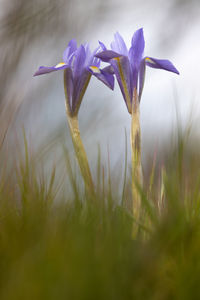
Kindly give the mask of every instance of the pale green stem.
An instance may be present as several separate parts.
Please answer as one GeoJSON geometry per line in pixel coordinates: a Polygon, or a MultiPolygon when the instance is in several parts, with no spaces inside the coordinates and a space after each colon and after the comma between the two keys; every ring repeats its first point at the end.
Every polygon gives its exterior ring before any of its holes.
{"type": "MultiPolygon", "coordinates": [[[[136,222],[138,223],[140,218],[141,208],[141,197],[140,193],[138,189],[138,186],[142,186],[142,182],[143,180],[142,176],[141,155],[141,138],[140,121],[140,117],[139,102],[137,92],[135,88],[133,98],[132,108],[131,133],[131,148],[132,170],[132,190],[133,212],[133,216],[136,222]]],[[[134,231],[134,233],[137,233],[137,224],[134,231]]]]}
{"type": "Polygon", "coordinates": [[[94,187],[92,178],[86,153],[81,139],[78,123],[78,120],[76,116],[71,117],[71,116],[67,114],[69,127],[76,156],[80,169],[81,173],[85,183],[86,190],[92,195],[94,195],[94,187]]]}
{"type": "Polygon", "coordinates": [[[79,129],[78,118],[78,113],[74,114],[72,114],[69,106],[67,89],[65,85],[65,81],[64,79],[65,95],[66,99],[65,102],[67,118],[71,136],[76,156],[80,169],[85,185],[86,190],[88,194],[92,197],[95,195],[94,186],[87,157],[81,138],[79,129]]]}

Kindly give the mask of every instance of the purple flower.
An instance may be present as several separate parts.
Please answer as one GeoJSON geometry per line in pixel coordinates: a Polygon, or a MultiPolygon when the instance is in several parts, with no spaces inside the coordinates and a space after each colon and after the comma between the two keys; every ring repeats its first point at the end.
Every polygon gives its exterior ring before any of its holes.
{"type": "Polygon", "coordinates": [[[154,68],[166,70],[172,72],[179,74],[178,70],[177,70],[169,60],[157,59],[150,57],[145,57],[143,56],[145,44],[143,33],[143,29],[141,28],[134,33],[129,51],[122,37],[117,32],[114,36],[114,40],[111,44],[111,50],[107,50],[106,46],[101,42],[99,42],[101,47],[103,51],[94,55],[102,60],[102,61],[111,63],[107,68],[107,72],[110,72],[111,74],[115,74],[123,96],[129,112],[131,113],[132,109],[132,105],[134,90],[138,91],[138,97],[140,101],[144,84],[146,66],[154,68]]]}
{"type": "Polygon", "coordinates": [[[100,60],[95,55],[100,48],[95,49],[95,51],[91,52],[88,44],[78,47],[76,42],[73,38],[69,43],[63,54],[63,61],[52,67],[47,67],[41,66],[38,70],[33,76],[36,76],[60,70],[64,70],[64,77],[65,93],[67,96],[67,104],[72,116],[77,114],[83,97],[91,77],[92,74],[100,80],[110,88],[113,89],[114,87],[114,79],[113,75],[106,71],[106,69],[100,69],[100,60]]]}

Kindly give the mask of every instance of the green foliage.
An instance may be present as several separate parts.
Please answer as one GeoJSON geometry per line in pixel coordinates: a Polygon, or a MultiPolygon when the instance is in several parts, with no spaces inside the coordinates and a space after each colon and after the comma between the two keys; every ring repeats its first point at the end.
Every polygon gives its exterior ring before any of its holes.
{"type": "Polygon", "coordinates": [[[31,156],[25,137],[25,151],[24,160],[13,166],[12,175],[1,170],[0,177],[0,300],[45,299],[86,299],[124,299],[199,299],[200,257],[200,178],[199,169],[200,161],[198,157],[185,152],[183,142],[159,171],[155,160],[145,189],[138,187],[142,197],[143,211],[140,222],[138,235],[132,238],[132,227],[135,223],[129,212],[130,180],[126,173],[127,165],[122,176],[122,191],[118,192],[112,172],[109,167],[109,174],[107,179],[101,163],[100,149],[98,154],[96,192],[96,197],[92,199],[82,192],[72,166],[67,150],[65,148],[62,160],[66,163],[66,167],[73,194],[66,192],[58,195],[55,168],[47,178],[39,173],[35,163],[31,156]]]}

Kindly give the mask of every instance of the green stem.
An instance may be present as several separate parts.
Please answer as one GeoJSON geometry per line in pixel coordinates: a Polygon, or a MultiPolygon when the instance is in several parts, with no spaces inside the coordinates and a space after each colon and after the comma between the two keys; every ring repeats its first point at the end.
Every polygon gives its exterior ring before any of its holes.
{"type": "Polygon", "coordinates": [[[87,157],[81,138],[78,124],[78,120],[76,116],[71,117],[70,115],[66,115],[68,116],[68,121],[70,132],[72,139],[73,144],[77,159],[80,169],[82,176],[84,180],[86,189],[90,194],[94,195],[94,187],[91,174],[87,157]]]}
{"type": "Polygon", "coordinates": [[[64,78],[65,98],[65,102],[67,118],[71,136],[76,156],[80,169],[85,185],[86,190],[88,194],[92,197],[94,197],[95,191],[91,173],[87,157],[81,138],[79,129],[78,118],[78,113],[74,114],[72,114],[69,105],[68,97],[67,88],[65,84],[66,80],[65,79],[66,74],[64,71],[64,78]]]}
{"type": "Polygon", "coordinates": [[[139,102],[137,92],[135,88],[133,98],[132,108],[131,133],[131,148],[132,170],[132,190],[133,212],[133,216],[137,224],[139,222],[141,210],[141,197],[140,193],[138,189],[138,186],[142,186],[142,177],[141,156],[141,138],[140,121],[140,117],[139,102]]]}

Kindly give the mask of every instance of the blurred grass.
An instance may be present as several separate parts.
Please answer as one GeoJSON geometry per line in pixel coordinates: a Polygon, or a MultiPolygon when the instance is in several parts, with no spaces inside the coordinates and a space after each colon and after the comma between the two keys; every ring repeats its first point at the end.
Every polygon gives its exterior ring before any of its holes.
{"type": "Polygon", "coordinates": [[[17,164],[13,164],[12,173],[6,172],[6,164],[1,167],[0,177],[0,299],[153,299],[198,299],[200,271],[200,175],[199,171],[200,157],[187,149],[180,135],[175,151],[166,160],[159,172],[154,172],[157,166],[155,160],[149,180],[144,189],[140,189],[143,206],[143,212],[140,223],[140,232],[132,239],[132,225],[134,221],[129,213],[130,187],[128,173],[121,176],[128,179],[122,184],[123,192],[119,191],[114,179],[115,175],[109,169],[109,176],[105,176],[105,171],[102,167],[100,151],[98,155],[96,187],[97,193],[94,199],[89,198],[82,192],[70,157],[66,148],[61,156],[66,165],[67,175],[70,179],[70,184],[74,193],[67,193],[67,186],[64,193],[58,194],[58,183],[56,179],[56,168],[53,167],[51,172],[48,176],[38,172],[25,136],[24,143],[25,153],[22,160],[16,152],[17,164]]]}

